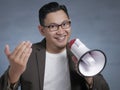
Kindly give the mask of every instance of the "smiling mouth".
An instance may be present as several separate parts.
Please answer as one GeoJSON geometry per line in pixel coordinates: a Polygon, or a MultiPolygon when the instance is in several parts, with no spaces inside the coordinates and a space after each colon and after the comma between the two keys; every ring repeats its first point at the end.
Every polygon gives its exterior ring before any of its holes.
{"type": "Polygon", "coordinates": [[[64,41],[66,37],[67,36],[62,36],[55,38],[59,41],[64,41]]]}

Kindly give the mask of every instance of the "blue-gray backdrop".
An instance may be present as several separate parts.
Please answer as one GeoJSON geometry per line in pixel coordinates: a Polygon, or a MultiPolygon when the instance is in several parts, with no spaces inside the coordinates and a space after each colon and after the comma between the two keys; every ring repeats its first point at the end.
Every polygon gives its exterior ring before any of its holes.
{"type": "MultiPolygon", "coordinates": [[[[72,22],[72,34],[71,39],[74,38],[79,38],[85,45],[91,49],[97,48],[102,50],[106,53],[107,57],[107,64],[105,68],[102,73],[107,81],[111,89],[112,90],[120,90],[120,82],[119,78],[120,74],[120,60],[119,62],[120,56],[120,38],[120,0],[55,0],[61,3],[66,5],[68,8],[69,12],[72,22]]],[[[38,18],[38,11],[40,7],[44,4],[49,2],[53,0],[0,0],[0,76],[2,75],[7,68],[9,64],[9,63],[4,53],[4,48],[5,44],[9,44],[12,51],[18,43],[24,40],[29,40],[34,43],[35,42],[39,42],[42,38],[42,37],[39,33],[37,27],[39,23],[38,18]]]]}

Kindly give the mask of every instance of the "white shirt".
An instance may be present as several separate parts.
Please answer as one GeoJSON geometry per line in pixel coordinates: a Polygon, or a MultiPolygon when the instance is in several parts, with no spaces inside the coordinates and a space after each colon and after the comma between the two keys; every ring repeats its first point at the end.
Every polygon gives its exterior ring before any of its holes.
{"type": "Polygon", "coordinates": [[[44,89],[42,90],[71,90],[70,77],[69,72],[68,61],[66,51],[65,49],[63,52],[56,54],[51,53],[47,52],[46,53],[46,57],[45,70],[44,85],[44,89]]]}

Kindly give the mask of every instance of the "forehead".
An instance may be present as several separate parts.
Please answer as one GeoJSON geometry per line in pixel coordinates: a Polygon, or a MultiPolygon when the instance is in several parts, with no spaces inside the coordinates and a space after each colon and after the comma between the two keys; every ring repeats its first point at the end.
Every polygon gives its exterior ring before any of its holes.
{"type": "Polygon", "coordinates": [[[55,12],[52,12],[48,14],[47,15],[44,21],[45,23],[46,24],[55,23],[59,24],[64,21],[67,20],[68,20],[68,16],[67,15],[63,10],[59,10],[55,12]]]}

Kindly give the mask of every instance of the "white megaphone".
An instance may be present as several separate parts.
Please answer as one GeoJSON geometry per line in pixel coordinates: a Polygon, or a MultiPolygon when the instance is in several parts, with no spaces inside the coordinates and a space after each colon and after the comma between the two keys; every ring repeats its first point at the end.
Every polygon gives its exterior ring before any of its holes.
{"type": "Polygon", "coordinates": [[[104,68],[106,64],[106,55],[102,51],[97,49],[91,50],[86,47],[79,39],[74,39],[69,42],[69,47],[71,51],[77,59],[77,64],[76,61],[74,60],[73,59],[74,64],[76,64],[75,66],[77,66],[77,71],[79,74],[87,77],[94,76],[101,72],[104,68]]]}

